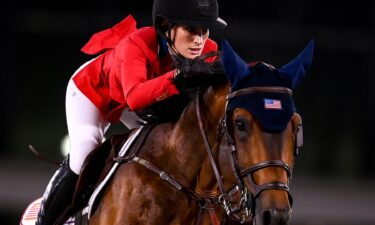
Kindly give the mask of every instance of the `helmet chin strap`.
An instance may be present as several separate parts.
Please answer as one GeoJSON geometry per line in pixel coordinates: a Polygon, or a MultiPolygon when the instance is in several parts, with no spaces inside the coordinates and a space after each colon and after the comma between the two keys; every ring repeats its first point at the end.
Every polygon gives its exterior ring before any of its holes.
{"type": "Polygon", "coordinates": [[[168,42],[167,44],[168,50],[171,55],[179,56],[183,56],[174,48],[173,42],[171,46],[168,42]]]}
{"type": "Polygon", "coordinates": [[[171,38],[172,34],[172,28],[176,25],[172,23],[168,23],[168,29],[166,33],[163,32],[159,29],[157,29],[158,34],[163,38],[166,40],[168,49],[169,52],[172,57],[181,57],[185,58],[182,54],[177,51],[174,46],[174,43],[176,32],[175,33],[173,39],[171,38]],[[165,34],[167,33],[168,35],[165,34]]]}

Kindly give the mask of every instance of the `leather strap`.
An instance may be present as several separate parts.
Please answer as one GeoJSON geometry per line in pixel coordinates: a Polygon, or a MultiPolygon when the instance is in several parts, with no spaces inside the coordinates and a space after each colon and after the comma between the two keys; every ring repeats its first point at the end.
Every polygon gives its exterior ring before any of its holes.
{"type": "Polygon", "coordinates": [[[221,175],[218,169],[218,167],[214,158],[212,150],[208,142],[206,133],[205,132],[201,116],[199,99],[199,95],[198,93],[196,100],[196,112],[199,126],[202,138],[204,142],[207,153],[211,163],[212,168],[214,172],[214,174],[218,183],[218,185],[222,194],[226,193],[224,187],[223,183],[221,179],[221,175]]]}
{"type": "Polygon", "coordinates": [[[177,189],[181,191],[182,190],[182,186],[179,182],[174,179],[164,171],[163,171],[153,164],[148,161],[143,159],[136,156],[135,155],[131,161],[134,162],[136,162],[146,167],[146,168],[159,175],[162,180],[166,180],[168,182],[177,189]]]}
{"type": "Polygon", "coordinates": [[[288,88],[282,87],[266,86],[264,87],[251,87],[245,88],[229,93],[227,97],[228,100],[234,97],[243,95],[250,94],[258,92],[267,93],[278,93],[287,94],[291,96],[292,96],[292,90],[291,90],[288,88]]]}

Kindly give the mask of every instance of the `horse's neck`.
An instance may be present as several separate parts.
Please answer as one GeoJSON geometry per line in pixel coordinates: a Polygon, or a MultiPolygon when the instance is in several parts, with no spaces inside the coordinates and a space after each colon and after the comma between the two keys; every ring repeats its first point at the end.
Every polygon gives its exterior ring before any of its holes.
{"type": "Polygon", "coordinates": [[[215,154],[218,131],[218,126],[220,119],[224,116],[224,111],[228,86],[215,87],[217,88],[209,87],[200,97],[199,105],[198,107],[195,101],[190,104],[184,112],[178,124],[178,132],[180,141],[175,143],[181,147],[180,143],[184,143],[183,147],[184,151],[181,156],[181,167],[188,173],[184,175],[191,181],[190,185],[198,185],[200,189],[209,189],[214,188],[216,182],[204,143],[199,124],[197,113],[197,106],[201,115],[203,127],[210,145],[215,154]],[[197,176],[198,178],[198,184],[196,184],[197,176]]]}
{"type": "Polygon", "coordinates": [[[225,86],[216,87],[216,88],[211,87],[206,90],[203,95],[203,101],[200,101],[200,110],[202,117],[203,122],[206,127],[207,133],[210,136],[215,136],[215,138],[217,134],[216,129],[219,123],[220,119],[222,119],[224,115],[225,106],[226,102],[226,97],[230,86],[225,85],[225,86]]]}

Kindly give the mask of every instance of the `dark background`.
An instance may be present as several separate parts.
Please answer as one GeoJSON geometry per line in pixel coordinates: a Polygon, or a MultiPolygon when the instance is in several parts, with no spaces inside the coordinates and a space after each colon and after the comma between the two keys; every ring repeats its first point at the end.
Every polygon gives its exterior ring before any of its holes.
{"type": "MultiPolygon", "coordinates": [[[[305,144],[298,159],[294,173],[292,188],[295,192],[295,203],[293,215],[293,224],[375,224],[375,154],[374,137],[375,61],[375,2],[368,0],[361,1],[283,0],[258,1],[220,0],[220,15],[228,24],[228,28],[221,31],[211,31],[211,38],[219,42],[225,37],[237,52],[247,61],[263,60],[279,68],[298,54],[312,37],[316,42],[316,50],[312,66],[308,74],[294,93],[297,108],[304,121],[305,144]]],[[[45,154],[56,159],[62,159],[60,152],[60,142],[67,132],[65,117],[65,89],[70,76],[81,64],[90,59],[79,50],[94,33],[112,26],[129,14],[136,18],[139,27],[151,24],[152,0],[126,1],[71,1],[4,1],[0,7],[0,85],[0,94],[2,98],[0,132],[0,219],[3,224],[17,224],[18,220],[28,203],[42,194],[47,183],[55,168],[37,160],[27,150],[27,145],[32,144],[45,154]]]]}

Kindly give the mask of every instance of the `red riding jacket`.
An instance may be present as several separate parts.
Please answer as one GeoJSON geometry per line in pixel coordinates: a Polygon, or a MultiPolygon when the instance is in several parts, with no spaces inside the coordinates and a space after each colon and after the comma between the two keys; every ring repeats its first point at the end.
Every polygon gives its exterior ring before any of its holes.
{"type": "MultiPolygon", "coordinates": [[[[135,110],[143,108],[168,97],[180,93],[172,82],[173,74],[173,63],[169,53],[161,58],[159,56],[159,45],[157,39],[157,33],[154,27],[146,27],[137,29],[135,20],[129,16],[113,27],[93,35],[89,41],[81,50],[88,54],[94,54],[103,53],[79,69],[73,79],[80,91],[92,101],[105,116],[109,122],[117,122],[119,119],[124,108],[128,106],[131,110],[135,110]]],[[[208,39],[205,44],[202,54],[217,50],[217,44],[213,40],[208,39]]]]}

